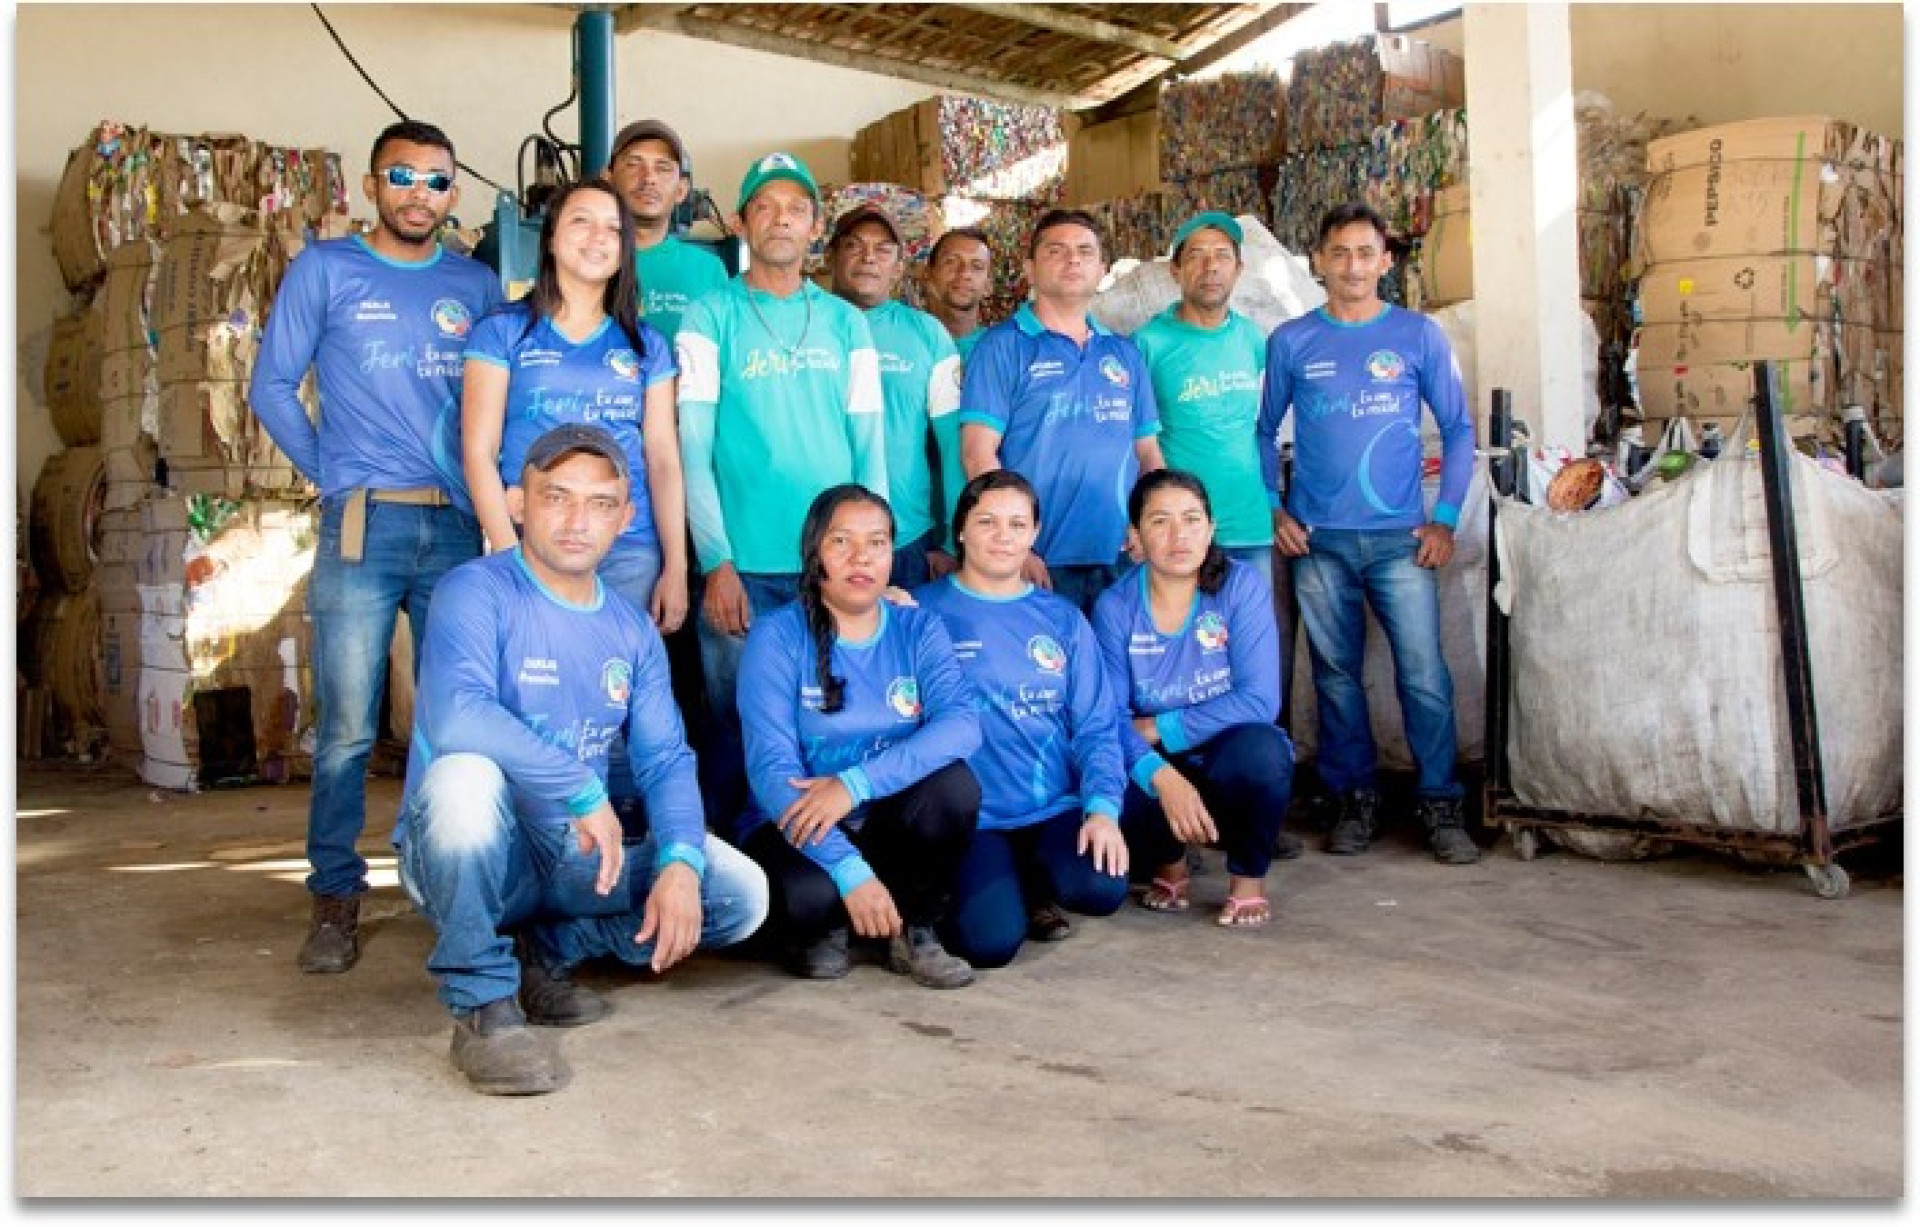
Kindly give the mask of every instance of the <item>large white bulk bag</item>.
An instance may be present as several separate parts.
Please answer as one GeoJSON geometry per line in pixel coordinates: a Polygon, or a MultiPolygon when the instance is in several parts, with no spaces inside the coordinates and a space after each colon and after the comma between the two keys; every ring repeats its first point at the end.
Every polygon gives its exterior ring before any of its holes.
{"type": "MultiPolygon", "coordinates": [[[[1760,464],[1742,448],[1731,448],[1722,458],[1609,510],[1563,515],[1502,499],[1495,534],[1502,568],[1501,603],[1511,616],[1513,707],[1509,741],[1513,795],[1536,808],[1790,835],[1801,830],[1760,464]]],[[[1903,527],[1896,497],[1868,490],[1795,454],[1790,470],[1829,823],[1836,830],[1869,822],[1899,807],[1903,786],[1903,527]]]]}

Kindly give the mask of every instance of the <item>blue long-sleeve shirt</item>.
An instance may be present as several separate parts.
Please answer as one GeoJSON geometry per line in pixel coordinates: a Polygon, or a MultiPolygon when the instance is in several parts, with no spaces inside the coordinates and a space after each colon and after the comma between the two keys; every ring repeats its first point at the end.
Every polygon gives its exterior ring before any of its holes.
{"type": "Polygon", "coordinates": [[[982,789],[980,829],[1018,829],[1072,809],[1117,820],[1126,780],[1121,760],[1117,707],[1091,626],[1070,601],[1030,584],[1021,596],[997,597],[972,591],[953,576],[916,589],[915,600],[941,617],[952,637],[955,656],[982,699],[982,747],[969,761],[982,789]]]}
{"type": "Polygon", "coordinates": [[[503,300],[496,275],[483,264],[443,249],[419,263],[401,263],[377,254],[360,236],[313,243],[291,262],[274,298],[249,388],[250,406],[278,447],[327,496],[358,488],[380,489],[441,488],[467,506],[459,437],[462,354],[473,323],[503,300]],[[319,423],[312,422],[297,393],[309,366],[315,370],[319,397],[319,423]]]}
{"type": "Polygon", "coordinates": [[[1443,445],[1441,483],[1431,521],[1454,528],[1473,472],[1474,432],[1455,357],[1441,327],[1422,314],[1386,304],[1375,318],[1358,324],[1334,320],[1323,307],[1279,326],[1269,339],[1266,378],[1258,427],[1262,474],[1274,507],[1282,506],[1305,527],[1366,530],[1411,529],[1426,523],[1421,487],[1423,452],[1420,436],[1422,401],[1433,414],[1443,445]],[[1280,492],[1277,433],[1289,410],[1296,414],[1292,488],[1280,492]]]}
{"type": "MultiPolygon", "coordinates": [[[[836,776],[847,788],[857,806],[840,824],[857,830],[866,801],[898,793],[945,766],[974,754],[981,740],[976,696],[960,669],[944,624],[932,611],[881,603],[881,627],[865,641],[837,640],[830,653],[832,672],[845,680],[843,709],[823,714],[814,644],[798,602],[754,621],[741,660],[737,692],[751,801],[737,831],[741,843],[762,824],[775,821],[801,794],[788,779],[836,776]]],[[[838,825],[821,842],[798,849],[829,872],[843,897],[875,874],[838,825]]]]}
{"type": "MultiPolygon", "coordinates": [[[[611,599],[596,578],[596,598],[586,606],[567,602],[540,582],[517,548],[464,563],[440,580],[421,650],[419,683],[406,786],[408,799],[435,760],[454,753],[475,753],[496,762],[509,782],[517,812],[533,821],[563,826],[607,801],[608,745],[624,734],[634,777],[659,851],[658,864],[680,859],[703,874],[705,826],[694,755],[686,744],[680,715],[673,701],[665,650],[650,621],[625,600],[611,599]]],[[[405,801],[395,843],[404,838],[405,801]]]]}
{"type": "Polygon", "coordinates": [[[1091,622],[1114,693],[1122,708],[1119,729],[1123,757],[1132,780],[1144,791],[1156,795],[1150,779],[1167,762],[1132,726],[1132,716],[1153,716],[1162,748],[1178,754],[1206,742],[1233,725],[1274,722],[1283,692],[1271,590],[1257,571],[1229,559],[1227,576],[1218,593],[1198,591],[1182,626],[1165,635],[1153,623],[1148,593],[1148,568],[1140,565],[1125,575],[1097,599],[1091,622]]]}

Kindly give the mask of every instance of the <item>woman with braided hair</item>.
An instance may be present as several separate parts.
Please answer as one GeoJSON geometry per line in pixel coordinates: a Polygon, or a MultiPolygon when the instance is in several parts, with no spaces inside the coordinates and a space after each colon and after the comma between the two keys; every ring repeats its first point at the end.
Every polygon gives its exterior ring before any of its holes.
{"type": "Polygon", "coordinates": [[[977,823],[981,789],[965,761],[981,744],[976,698],[957,662],[948,633],[937,614],[886,600],[894,537],[893,515],[885,500],[858,484],[832,486],[814,498],[802,526],[799,599],[754,622],[744,648],[737,691],[751,799],[740,825],[738,845],[766,870],[773,890],[769,928],[786,943],[789,968],[802,978],[839,978],[851,970],[850,937],[887,940],[887,967],[927,987],[953,988],[972,982],[973,968],[944,949],[934,931],[947,909],[958,867],[977,823]]]}

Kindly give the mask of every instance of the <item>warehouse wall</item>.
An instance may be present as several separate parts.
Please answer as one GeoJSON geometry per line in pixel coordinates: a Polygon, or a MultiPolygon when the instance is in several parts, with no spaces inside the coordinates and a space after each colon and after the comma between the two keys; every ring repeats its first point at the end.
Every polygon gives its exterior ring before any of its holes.
{"type": "MultiPolygon", "coordinates": [[[[68,298],[50,251],[48,225],[54,192],[68,153],[103,118],[172,133],[237,132],[275,144],[332,147],[355,173],[364,169],[371,139],[393,115],[346,62],[306,4],[73,5],[19,4],[15,29],[17,333],[21,343],[16,438],[17,479],[27,489],[60,443],[41,403],[38,364],[46,332],[68,298]]],[[[619,120],[656,113],[675,125],[691,148],[697,182],[728,210],[748,162],[771,148],[786,148],[805,158],[824,181],[845,181],[851,137],[857,129],[930,93],[925,86],[663,34],[635,33],[616,40],[619,120]]],[[[323,9],[359,62],[401,108],[446,127],[467,166],[511,187],[518,145],[569,92],[572,10],[558,5],[337,5],[323,9]]],[[[467,177],[458,215],[470,225],[491,217],[494,189],[467,177]]],[[[576,113],[571,107],[552,121],[562,139],[577,139],[576,113]]],[[[355,177],[355,216],[372,216],[355,177]]]]}
{"type": "MultiPolygon", "coordinates": [[[[1572,3],[1570,7],[1574,88],[1604,92],[1623,113],[1677,119],[1693,116],[1702,126],[1767,115],[1829,114],[1889,135],[1903,137],[1903,24],[1900,4],[1642,4],[1572,3]]],[[[1415,37],[1464,55],[1464,23],[1458,18],[1417,30],[1415,37]]]]}

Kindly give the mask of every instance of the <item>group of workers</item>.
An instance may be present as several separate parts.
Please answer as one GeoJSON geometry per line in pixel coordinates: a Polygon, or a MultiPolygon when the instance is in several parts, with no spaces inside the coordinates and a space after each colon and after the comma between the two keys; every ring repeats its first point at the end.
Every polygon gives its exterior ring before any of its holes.
{"type": "Polygon", "coordinates": [[[864,951],[923,986],[950,989],[1125,902],[1174,913],[1193,906],[1192,849],[1218,847],[1229,879],[1214,920],[1231,929],[1267,924],[1269,866],[1304,849],[1283,825],[1293,792],[1294,749],[1280,722],[1290,583],[1312,654],[1328,853],[1364,852],[1383,817],[1361,669],[1369,605],[1387,634],[1418,779],[1416,808],[1436,860],[1468,864],[1480,854],[1462,820],[1451,684],[1440,650],[1437,584],[1470,476],[1474,437],[1453,355],[1434,323],[1377,297],[1391,259],[1381,218],[1357,203],[1328,213],[1312,257],[1328,303],[1267,335],[1229,304],[1244,265],[1239,223],[1209,211],[1183,223],[1170,249],[1181,298],[1128,338],[1089,314],[1108,264],[1097,222],[1072,208],[1044,213],[1026,244],[1030,300],[994,327],[980,326],[994,252],[979,230],[945,231],[927,260],[924,312],[899,301],[907,248],[899,221],[870,203],[830,219],[810,168],[786,152],[764,155],[744,175],[734,223],[748,253],[741,275],[671,232],[691,166],[678,134],[651,118],[619,132],[605,173],[562,186],[547,202],[532,290],[508,303],[496,273],[439,242],[459,192],[452,141],[430,123],[400,121],[375,140],[364,188],[377,213],[370,233],[312,244],[292,262],[271,311],[250,391],[255,414],[321,495],[322,520],[309,600],[319,721],[308,842],[312,915],[298,967],[343,973],[358,959],[366,779],[395,621],[404,607],[420,651],[405,789],[393,836],[403,888],[436,932],[427,966],[454,1021],[451,1060],[477,1091],[524,1095],[557,1089],[569,1075],[547,1028],[593,1023],[611,1007],[572,972],[603,956],[662,973],[696,950],[752,942],[804,978],[841,978],[864,951]],[[1436,499],[1423,497],[1422,404],[1444,441],[1436,499]],[[825,234],[830,290],[805,275],[809,247],[825,234]],[[1290,414],[1295,438],[1289,481],[1276,442],[1290,414]],[[699,663],[694,686],[675,676],[673,645],[699,663]],[[320,393],[316,422],[298,396],[310,368],[320,393]]]}

